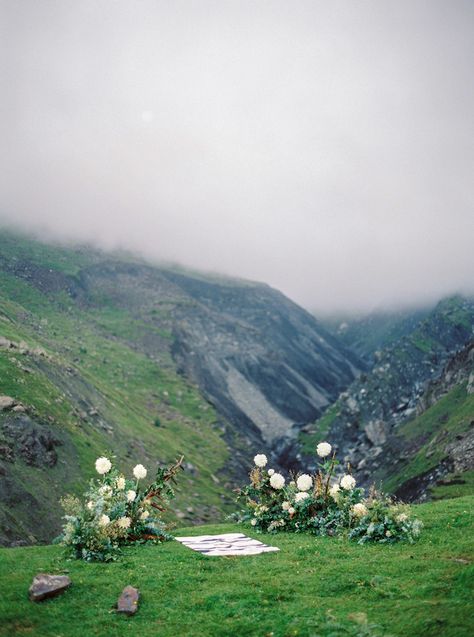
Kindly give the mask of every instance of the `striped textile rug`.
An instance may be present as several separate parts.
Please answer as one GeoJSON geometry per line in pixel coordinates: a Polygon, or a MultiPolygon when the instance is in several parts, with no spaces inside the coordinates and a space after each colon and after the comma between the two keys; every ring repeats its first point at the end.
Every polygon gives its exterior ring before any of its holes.
{"type": "Polygon", "coordinates": [[[279,548],[266,545],[259,541],[240,533],[227,533],[219,535],[208,535],[189,537],[175,537],[175,539],[192,550],[196,551],[208,556],[254,555],[262,553],[279,551],[279,548]]]}

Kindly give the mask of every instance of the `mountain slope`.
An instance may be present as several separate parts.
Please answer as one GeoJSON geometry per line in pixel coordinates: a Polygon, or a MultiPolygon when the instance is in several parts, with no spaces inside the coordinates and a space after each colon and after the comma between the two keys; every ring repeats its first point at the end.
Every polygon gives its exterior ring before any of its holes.
{"type": "MultiPolygon", "coordinates": [[[[441,302],[409,333],[376,353],[374,367],[369,373],[361,375],[338,399],[308,433],[302,435],[302,443],[307,450],[316,436],[327,435],[356,470],[360,480],[365,481],[375,472],[387,490],[396,492],[408,499],[424,497],[442,459],[444,468],[438,468],[438,477],[445,474],[457,464],[448,460],[447,442],[452,442],[452,436],[463,436],[474,419],[474,405],[471,399],[468,380],[473,369],[472,338],[474,327],[474,300],[458,297],[452,297],[441,302]],[[417,476],[428,470],[435,472],[418,482],[417,476]],[[420,454],[429,454],[423,463],[420,454]],[[409,479],[414,481],[403,486],[409,479]]],[[[460,447],[466,447],[466,465],[463,470],[469,470],[469,443],[467,439],[460,447]]]]}
{"type": "Polygon", "coordinates": [[[177,501],[177,516],[196,522],[213,519],[229,506],[229,485],[243,477],[253,454],[283,436],[295,436],[294,422],[307,423],[319,415],[354,378],[361,365],[356,356],[349,353],[306,312],[267,286],[155,267],[127,255],[102,253],[91,250],[47,245],[4,232],[0,238],[0,398],[0,456],[0,542],[50,539],[59,527],[59,497],[68,491],[78,492],[91,474],[94,459],[108,450],[116,455],[124,471],[140,461],[152,470],[157,462],[168,462],[181,452],[186,455],[187,469],[177,501]]]}

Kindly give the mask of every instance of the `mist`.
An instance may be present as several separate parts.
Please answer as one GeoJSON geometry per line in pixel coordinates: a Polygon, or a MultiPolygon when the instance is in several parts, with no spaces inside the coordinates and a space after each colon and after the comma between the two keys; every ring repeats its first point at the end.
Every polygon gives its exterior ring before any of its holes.
{"type": "Polygon", "coordinates": [[[0,135],[0,223],[60,241],[87,242],[105,249],[125,248],[156,262],[169,262],[269,283],[306,307],[320,313],[368,311],[381,307],[420,305],[454,292],[474,293],[473,126],[474,99],[472,77],[474,4],[468,1],[404,0],[265,1],[51,0],[0,0],[0,135]]]}

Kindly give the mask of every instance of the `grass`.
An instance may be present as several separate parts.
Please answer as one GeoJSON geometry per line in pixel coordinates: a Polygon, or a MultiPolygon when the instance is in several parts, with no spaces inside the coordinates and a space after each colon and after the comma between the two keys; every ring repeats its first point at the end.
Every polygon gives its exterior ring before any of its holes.
{"type": "MultiPolygon", "coordinates": [[[[359,546],[342,539],[283,534],[255,536],[281,549],[280,553],[246,557],[211,558],[200,555],[172,541],[164,546],[129,547],[119,562],[110,564],[89,564],[65,559],[59,546],[0,549],[0,587],[3,593],[0,599],[0,636],[39,635],[43,637],[124,636],[132,635],[170,637],[182,636],[217,637],[225,636],[320,637],[396,637],[469,637],[473,629],[474,548],[472,542],[474,496],[416,506],[416,513],[425,523],[422,539],[416,545],[359,546]],[[27,601],[27,591],[33,577],[37,572],[68,573],[74,585],[61,597],[38,604],[27,601]],[[138,587],[142,595],[139,611],[132,619],[116,615],[112,608],[123,587],[128,584],[138,587]]],[[[232,524],[181,529],[182,534],[220,533],[237,530],[232,524]]]]}

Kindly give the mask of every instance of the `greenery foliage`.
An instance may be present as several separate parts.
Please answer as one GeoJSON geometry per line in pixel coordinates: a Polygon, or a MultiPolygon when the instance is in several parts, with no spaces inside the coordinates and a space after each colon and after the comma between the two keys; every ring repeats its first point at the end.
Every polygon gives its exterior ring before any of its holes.
{"type": "Polygon", "coordinates": [[[408,506],[394,503],[390,498],[371,489],[367,498],[363,489],[356,487],[355,479],[348,473],[335,478],[338,462],[334,454],[329,458],[332,446],[325,442],[318,445],[317,452],[322,459],[319,470],[315,475],[301,474],[294,475],[288,484],[283,476],[272,469],[266,470],[267,458],[263,453],[254,457],[255,466],[250,473],[250,484],[239,490],[237,498],[245,507],[236,517],[239,522],[248,523],[260,532],[274,532],[282,531],[299,533],[306,532],[321,536],[347,534],[349,538],[357,541],[361,544],[368,542],[392,543],[400,540],[413,543],[420,533],[422,526],[421,521],[410,518],[410,510],[408,506]]]}
{"type": "Polygon", "coordinates": [[[103,457],[96,460],[96,470],[103,477],[91,480],[82,503],[78,498],[69,496],[61,501],[66,514],[63,532],[59,540],[76,558],[88,561],[114,561],[120,552],[120,547],[125,544],[148,541],[159,542],[172,538],[164,529],[160,516],[169,500],[174,497],[173,482],[182,462],[182,458],[169,468],[159,468],[152,483],[143,488],[140,481],[146,477],[146,469],[140,464],[133,469],[134,479],[127,478],[116,469],[107,458],[103,457]]]}

